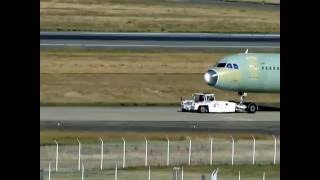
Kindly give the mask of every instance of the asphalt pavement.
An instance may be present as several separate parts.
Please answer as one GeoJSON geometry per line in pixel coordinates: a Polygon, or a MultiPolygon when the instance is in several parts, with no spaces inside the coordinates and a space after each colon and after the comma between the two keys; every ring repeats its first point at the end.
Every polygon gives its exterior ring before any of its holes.
{"type": "Polygon", "coordinates": [[[243,113],[213,113],[205,114],[184,112],[180,112],[179,107],[40,107],[40,125],[41,129],[54,129],[75,130],[98,131],[196,131],[249,132],[276,134],[280,134],[280,111],[264,111],[253,114],[243,113]]]}

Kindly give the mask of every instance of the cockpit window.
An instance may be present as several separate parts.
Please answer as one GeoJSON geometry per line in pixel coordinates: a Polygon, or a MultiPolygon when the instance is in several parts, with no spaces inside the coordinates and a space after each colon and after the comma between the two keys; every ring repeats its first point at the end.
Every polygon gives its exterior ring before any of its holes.
{"type": "Polygon", "coordinates": [[[219,63],[215,66],[218,67],[223,68],[226,67],[224,68],[234,69],[232,68],[236,69],[240,69],[239,68],[237,64],[235,64],[227,63],[229,64],[225,63],[219,63]]]}
{"type": "Polygon", "coordinates": [[[226,63],[219,63],[219,65],[218,63],[216,67],[225,67],[226,65],[226,63]]]}

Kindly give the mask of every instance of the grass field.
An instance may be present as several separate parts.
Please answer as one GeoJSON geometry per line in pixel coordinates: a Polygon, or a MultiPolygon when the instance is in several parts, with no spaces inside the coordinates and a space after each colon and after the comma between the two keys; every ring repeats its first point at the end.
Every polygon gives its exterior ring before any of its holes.
{"type": "MultiPolygon", "coordinates": [[[[238,179],[238,174],[240,170],[242,179],[253,180],[262,179],[262,175],[265,171],[266,175],[266,179],[271,180],[280,180],[280,165],[260,165],[256,166],[248,165],[238,165],[234,166],[226,165],[213,166],[184,166],[184,179],[188,180],[195,179],[201,179],[201,175],[204,175],[206,179],[210,179],[210,176],[214,169],[219,168],[218,178],[224,180],[231,180],[238,179]]],[[[139,168],[118,169],[118,180],[126,179],[139,180],[148,178],[148,169],[144,167],[137,167],[139,168]]],[[[151,167],[151,179],[156,180],[167,180],[173,178],[173,167],[151,167]]],[[[85,179],[95,180],[110,179],[114,179],[114,169],[101,171],[97,170],[85,171],[85,179]]],[[[77,179],[81,178],[81,172],[51,172],[51,178],[65,180],[70,180],[77,179]]],[[[47,176],[47,173],[44,174],[47,176]]],[[[47,179],[47,177],[44,178],[47,179]]]]}
{"type": "Polygon", "coordinates": [[[273,4],[280,4],[280,0],[227,0],[225,1],[236,2],[245,2],[254,3],[258,3],[273,4]]]}
{"type": "MultiPolygon", "coordinates": [[[[79,138],[84,143],[90,144],[99,142],[100,137],[108,141],[117,141],[121,140],[121,136],[125,137],[127,140],[134,141],[143,141],[145,136],[150,140],[166,140],[165,137],[166,136],[170,137],[171,140],[181,141],[186,140],[187,135],[193,139],[208,139],[209,136],[219,139],[230,139],[231,134],[227,133],[219,133],[197,132],[170,132],[166,133],[162,132],[137,132],[131,131],[121,132],[103,131],[99,132],[95,131],[70,131],[48,130],[40,130],[40,145],[53,145],[55,140],[59,141],[59,143],[64,145],[71,144],[77,144],[76,138],[79,138]]],[[[262,134],[242,133],[232,133],[233,137],[236,139],[251,139],[251,135],[254,135],[257,140],[269,140],[273,138],[269,135],[262,134]]]]}
{"type": "MultiPolygon", "coordinates": [[[[216,94],[218,99],[239,100],[237,93],[220,90],[210,87],[203,81],[203,73],[211,66],[228,53],[200,52],[147,52],[107,51],[103,52],[71,51],[60,52],[52,51],[42,51],[40,55],[41,59],[40,64],[40,104],[62,104],[66,105],[70,104],[103,105],[140,104],[165,104],[163,105],[173,104],[178,105],[181,96],[186,97],[190,97],[192,93],[201,91],[206,92],[212,92],[216,94]]],[[[260,94],[250,93],[246,99],[264,103],[278,103],[280,98],[280,94],[260,94]]]]}
{"type": "Polygon", "coordinates": [[[144,73],[149,74],[186,74],[203,73],[218,60],[229,53],[216,53],[178,52],[136,52],[120,51],[116,52],[112,51],[97,51],[93,52],[83,51],[69,51],[64,52],[50,51],[48,52],[41,52],[41,61],[40,72],[43,73],[58,74],[87,73],[102,74],[106,73],[135,74],[140,74],[144,73]]]}
{"type": "Polygon", "coordinates": [[[280,11],[268,8],[260,8],[241,6],[227,6],[223,4],[211,4],[191,3],[175,1],[145,0],[119,0],[117,1],[111,0],[40,0],[40,30],[53,31],[88,31],[135,32],[226,32],[275,33],[279,33],[280,29],[280,11]]]}

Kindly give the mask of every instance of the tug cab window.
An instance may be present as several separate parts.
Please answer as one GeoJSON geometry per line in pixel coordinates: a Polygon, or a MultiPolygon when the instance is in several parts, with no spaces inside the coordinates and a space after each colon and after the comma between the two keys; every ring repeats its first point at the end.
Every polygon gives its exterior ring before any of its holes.
{"type": "Polygon", "coordinates": [[[195,95],[194,97],[194,101],[197,102],[203,102],[205,97],[203,96],[205,95],[195,95]]]}
{"type": "Polygon", "coordinates": [[[216,67],[225,67],[226,65],[226,63],[219,63],[219,65],[218,63],[216,67]]]}
{"type": "Polygon", "coordinates": [[[229,62],[226,67],[230,69],[232,69],[233,68],[231,64],[229,62]]]}
{"type": "Polygon", "coordinates": [[[237,64],[233,64],[234,69],[238,69],[238,65],[237,64]]]}
{"type": "Polygon", "coordinates": [[[214,101],[214,97],[212,96],[207,96],[207,100],[210,101],[214,101]]]}

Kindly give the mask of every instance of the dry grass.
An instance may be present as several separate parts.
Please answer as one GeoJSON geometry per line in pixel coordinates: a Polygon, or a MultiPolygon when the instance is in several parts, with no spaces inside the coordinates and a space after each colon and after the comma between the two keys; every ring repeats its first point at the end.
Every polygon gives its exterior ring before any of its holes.
{"type": "Polygon", "coordinates": [[[78,51],[76,52],[42,52],[41,57],[40,72],[43,73],[126,73],[124,74],[131,73],[184,73],[203,73],[211,66],[227,54],[225,53],[185,53],[181,52],[175,53],[141,53],[109,52],[92,52],[78,51]]]}
{"type": "Polygon", "coordinates": [[[245,2],[258,3],[273,4],[280,4],[280,0],[228,0],[226,1],[239,2],[245,2]]]}
{"type": "Polygon", "coordinates": [[[280,32],[280,12],[269,9],[257,8],[231,7],[222,5],[198,4],[181,3],[169,1],[156,1],[136,0],[132,1],[122,0],[118,1],[110,0],[103,1],[99,0],[89,0],[85,1],[79,0],[41,0],[40,5],[40,26],[42,30],[46,30],[97,31],[110,31],[119,32],[123,31],[144,32],[280,32]]]}
{"type": "Polygon", "coordinates": [[[238,133],[229,134],[227,133],[219,133],[197,132],[167,132],[169,133],[161,132],[133,132],[127,131],[123,132],[101,131],[69,131],[47,130],[40,130],[40,145],[54,144],[54,140],[58,140],[60,144],[77,144],[76,138],[78,138],[84,143],[95,143],[99,142],[99,137],[107,141],[121,141],[121,136],[125,137],[129,141],[143,141],[145,136],[150,140],[159,140],[166,141],[165,136],[167,136],[173,141],[185,141],[187,136],[195,140],[201,140],[208,139],[210,136],[216,139],[230,139],[230,134],[236,139],[251,139],[251,135],[254,135],[257,140],[267,140],[267,139],[271,140],[273,138],[269,135],[260,134],[238,133]]]}
{"type": "MultiPolygon", "coordinates": [[[[222,57],[226,55],[225,53],[186,53],[182,52],[166,53],[144,53],[140,52],[136,53],[110,52],[42,52],[40,66],[41,71],[40,78],[40,103],[62,104],[75,103],[83,104],[87,103],[92,104],[105,104],[136,103],[177,104],[181,96],[185,97],[189,97],[192,93],[200,91],[209,92],[214,92],[218,99],[238,100],[237,93],[215,89],[207,85],[203,79],[203,74],[207,69],[218,61],[222,57]]],[[[279,94],[261,94],[249,93],[248,100],[268,103],[279,102],[279,94]]]]}
{"type": "MultiPolygon", "coordinates": [[[[181,96],[188,97],[195,92],[212,92],[216,94],[218,100],[238,100],[239,98],[235,92],[230,92],[216,89],[208,86],[203,80],[203,74],[110,74],[40,74],[40,103],[54,103],[69,104],[67,103],[82,104],[90,103],[95,104],[132,104],[130,103],[147,104],[170,104],[174,103],[178,104],[181,96]]],[[[262,94],[250,93],[247,98],[248,101],[253,100],[257,102],[263,102],[270,103],[279,102],[280,94],[262,94]]]]}

